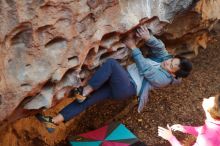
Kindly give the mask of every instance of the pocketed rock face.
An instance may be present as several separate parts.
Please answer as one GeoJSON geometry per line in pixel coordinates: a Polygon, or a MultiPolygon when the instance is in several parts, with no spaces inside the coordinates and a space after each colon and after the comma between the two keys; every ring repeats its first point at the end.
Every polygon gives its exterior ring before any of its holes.
{"type": "MultiPolygon", "coordinates": [[[[39,109],[43,107],[49,108],[59,103],[59,100],[65,97],[66,93],[73,87],[79,86],[82,79],[86,79],[91,72],[108,58],[115,58],[125,65],[129,55],[129,52],[121,41],[122,38],[130,33],[141,24],[147,25],[155,35],[160,35],[159,37],[164,40],[169,50],[177,54],[183,54],[191,57],[198,54],[198,47],[206,48],[207,43],[210,38],[210,33],[219,18],[219,12],[220,2],[202,0],[198,2],[191,0],[86,0],[25,0],[21,1],[9,0],[0,0],[0,68],[0,120],[4,126],[11,122],[24,116],[31,115],[39,109]]],[[[21,144],[17,141],[12,144],[18,145],[27,144],[25,139],[40,139],[45,143],[51,145],[65,138],[67,135],[60,135],[56,142],[52,140],[59,135],[59,130],[52,137],[41,133],[41,130],[37,130],[32,121],[34,119],[28,118],[19,121],[5,131],[9,133],[1,136],[11,137],[21,139],[21,144]],[[22,125],[22,121],[28,127],[24,129],[16,127],[16,125],[22,125]],[[21,133],[28,133],[26,137],[20,137],[21,133]],[[30,119],[30,124],[27,123],[30,119]]],[[[3,145],[10,145],[12,141],[5,139],[3,145]]],[[[58,110],[53,109],[50,113],[55,114],[58,110]]],[[[72,121],[76,127],[77,122],[72,121]]],[[[0,127],[0,132],[4,129],[0,127]]],[[[3,144],[0,139],[0,145],[3,144]]]]}
{"type": "Polygon", "coordinates": [[[173,21],[169,26],[168,24],[164,30],[163,29],[164,33],[160,37],[165,41],[168,48],[172,48],[172,51],[176,54],[181,54],[190,57],[195,57],[198,53],[200,48],[206,49],[208,41],[215,38],[213,38],[216,34],[217,36],[215,28],[219,25],[219,23],[220,1],[212,1],[200,0],[189,11],[182,13],[176,17],[175,17],[173,21]]]}
{"type": "Polygon", "coordinates": [[[39,109],[43,107],[49,108],[54,105],[54,100],[60,100],[71,87],[77,87],[80,83],[79,77],[86,78],[90,72],[108,58],[111,57],[121,60],[125,60],[128,55],[128,51],[120,41],[121,37],[140,23],[145,23],[151,28],[154,33],[158,33],[165,24],[171,20],[177,12],[187,9],[191,5],[192,0],[184,1],[158,1],[142,0],[138,1],[128,0],[113,0],[109,1],[103,0],[90,0],[72,1],[68,0],[62,1],[57,0],[49,1],[37,0],[39,1],[23,1],[1,0],[0,23],[1,61],[1,72],[0,93],[1,97],[0,114],[0,122],[8,116],[19,106],[24,105],[24,109],[39,109]]]}

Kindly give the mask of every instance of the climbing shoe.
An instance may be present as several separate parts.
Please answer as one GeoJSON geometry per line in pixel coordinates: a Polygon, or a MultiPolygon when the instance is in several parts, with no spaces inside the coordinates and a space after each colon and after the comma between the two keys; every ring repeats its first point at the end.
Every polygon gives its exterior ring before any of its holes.
{"type": "Polygon", "coordinates": [[[81,103],[88,97],[86,97],[82,95],[83,93],[83,87],[81,86],[77,88],[72,89],[69,93],[68,96],[68,97],[73,98],[75,97],[79,103],[81,103]]]}
{"type": "Polygon", "coordinates": [[[44,124],[48,132],[50,133],[54,132],[56,127],[55,123],[52,122],[52,117],[48,116],[44,116],[44,115],[38,113],[36,116],[37,119],[44,124]]]}

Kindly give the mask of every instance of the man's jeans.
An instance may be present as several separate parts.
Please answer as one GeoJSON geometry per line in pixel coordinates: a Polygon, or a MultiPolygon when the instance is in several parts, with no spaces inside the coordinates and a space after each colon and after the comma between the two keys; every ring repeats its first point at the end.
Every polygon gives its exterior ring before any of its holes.
{"type": "Polygon", "coordinates": [[[135,86],[131,81],[131,79],[128,72],[114,59],[108,59],[95,73],[88,83],[94,90],[90,96],[84,101],[82,103],[78,103],[76,100],[68,105],[63,109],[59,112],[64,118],[65,122],[69,120],[83,111],[88,107],[102,101],[107,100],[105,99],[124,100],[136,95],[136,91],[135,86]]]}

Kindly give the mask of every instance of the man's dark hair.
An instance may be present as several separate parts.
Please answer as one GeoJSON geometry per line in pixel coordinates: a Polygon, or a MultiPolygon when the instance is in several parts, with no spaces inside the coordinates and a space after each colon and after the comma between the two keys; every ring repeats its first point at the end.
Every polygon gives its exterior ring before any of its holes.
{"type": "Polygon", "coordinates": [[[186,58],[178,55],[173,58],[176,58],[180,59],[179,71],[178,69],[175,73],[176,77],[177,78],[186,78],[190,73],[192,69],[192,65],[191,61],[190,61],[186,58]]]}

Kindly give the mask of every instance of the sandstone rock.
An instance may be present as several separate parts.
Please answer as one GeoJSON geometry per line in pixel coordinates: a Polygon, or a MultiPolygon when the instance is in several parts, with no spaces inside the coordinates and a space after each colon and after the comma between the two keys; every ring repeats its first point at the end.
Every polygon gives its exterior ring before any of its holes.
{"type": "Polygon", "coordinates": [[[89,1],[84,0],[80,1],[72,1],[66,0],[61,2],[56,0],[51,1],[47,0],[31,1],[3,1],[1,3],[1,8],[5,11],[0,11],[1,23],[0,33],[1,39],[1,62],[2,72],[1,76],[2,80],[0,84],[1,102],[0,109],[1,112],[0,121],[4,119],[11,114],[22,101],[27,97],[37,97],[24,107],[28,109],[38,109],[42,107],[51,107],[52,98],[57,94],[62,95],[59,91],[63,92],[62,88],[69,86],[79,86],[80,80],[76,78],[83,72],[82,67],[85,66],[90,71],[97,67],[109,57],[115,58],[122,61],[129,53],[120,40],[123,34],[135,27],[140,23],[145,23],[151,28],[154,33],[158,33],[166,22],[170,22],[178,11],[187,9],[192,4],[192,0],[182,1],[158,1],[142,0],[138,1],[128,0],[114,0],[110,1],[102,0],[89,1]],[[68,74],[75,74],[71,77],[76,81],[69,81],[68,74]],[[47,84],[53,84],[48,89],[47,84]],[[43,95],[42,92],[48,92],[43,95]]]}
{"type": "MultiPolygon", "coordinates": [[[[39,109],[43,107],[49,108],[57,104],[66,94],[71,88],[79,86],[82,79],[86,79],[94,70],[98,66],[110,57],[120,60],[124,65],[129,56],[129,50],[125,48],[121,40],[125,36],[132,32],[140,25],[147,25],[155,35],[163,39],[170,51],[191,57],[198,53],[198,47],[206,48],[206,45],[210,38],[210,32],[217,22],[216,19],[219,19],[220,3],[217,1],[211,1],[201,0],[196,3],[192,0],[106,0],[82,0],[78,1],[66,0],[28,0],[19,1],[11,0],[1,0],[0,5],[0,69],[0,121],[7,119],[14,119],[9,115],[16,114],[17,108],[35,109],[39,109]]],[[[17,119],[23,117],[20,113],[17,119]]]]}

